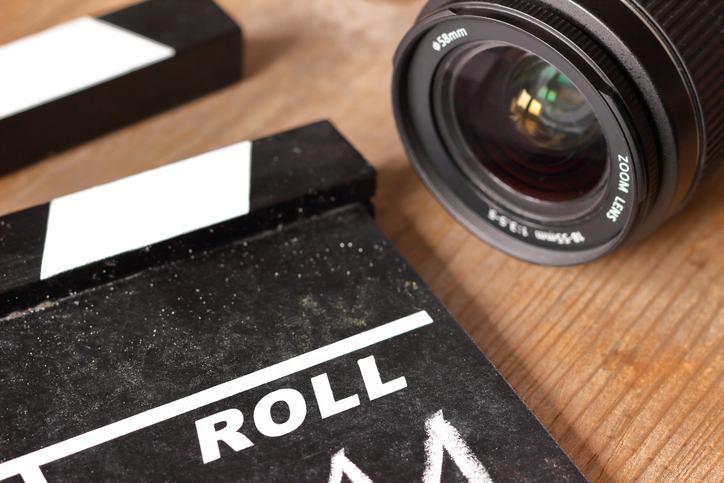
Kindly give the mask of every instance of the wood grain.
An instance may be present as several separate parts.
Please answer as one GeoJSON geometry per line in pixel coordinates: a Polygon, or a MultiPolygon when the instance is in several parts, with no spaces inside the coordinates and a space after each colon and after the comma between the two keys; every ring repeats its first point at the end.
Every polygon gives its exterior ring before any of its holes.
{"type": "MultiPolygon", "coordinates": [[[[693,202],[646,240],[593,263],[568,269],[536,266],[513,259],[485,245],[456,223],[427,192],[406,160],[394,126],[389,91],[393,51],[423,5],[422,1],[346,0],[218,0],[225,10],[243,25],[247,44],[246,77],[241,83],[46,160],[0,179],[0,215],[72,192],[178,160],[241,140],[257,137],[329,117],[379,171],[379,191],[375,201],[380,225],[591,481],[724,481],[724,249],[724,185],[721,173],[706,182],[693,202]]],[[[81,15],[106,13],[129,3],[125,0],[55,0],[48,2],[1,0],[0,5],[0,43],[11,41],[81,15]]]]}

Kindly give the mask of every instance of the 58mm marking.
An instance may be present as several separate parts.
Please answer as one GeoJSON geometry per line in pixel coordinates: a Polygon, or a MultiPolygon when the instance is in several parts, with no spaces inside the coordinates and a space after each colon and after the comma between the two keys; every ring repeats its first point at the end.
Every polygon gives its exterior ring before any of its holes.
{"type": "Polygon", "coordinates": [[[467,36],[468,34],[465,28],[461,28],[447,33],[444,33],[437,37],[435,41],[433,41],[432,46],[434,50],[439,51],[454,41],[462,38],[467,36]]]}

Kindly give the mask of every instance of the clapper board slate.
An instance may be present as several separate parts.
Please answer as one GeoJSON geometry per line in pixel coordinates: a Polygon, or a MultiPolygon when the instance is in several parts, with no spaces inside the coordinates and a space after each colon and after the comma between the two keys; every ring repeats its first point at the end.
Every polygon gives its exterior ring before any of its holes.
{"type": "Polygon", "coordinates": [[[5,173],[29,163],[231,84],[240,78],[242,66],[242,39],[240,27],[211,0],[149,0],[97,18],[86,16],[1,46],[0,47],[0,173],[5,173]]]}
{"type": "Polygon", "coordinates": [[[373,169],[326,121],[267,138],[232,146],[0,218],[0,251],[4,294],[47,290],[55,294],[37,305],[17,306],[0,318],[0,480],[30,483],[65,481],[238,481],[381,482],[385,481],[582,482],[585,478],[389,241],[370,216],[375,177],[373,169]]]}

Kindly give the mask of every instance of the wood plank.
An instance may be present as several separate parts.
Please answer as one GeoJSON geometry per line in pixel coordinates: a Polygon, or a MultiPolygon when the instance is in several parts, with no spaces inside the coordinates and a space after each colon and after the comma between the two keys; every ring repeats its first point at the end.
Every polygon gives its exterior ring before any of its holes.
{"type": "MultiPolygon", "coordinates": [[[[697,197],[682,212],[647,239],[586,266],[566,268],[539,267],[507,257],[470,235],[436,203],[409,166],[395,130],[390,101],[391,60],[397,45],[424,3],[416,0],[219,0],[220,5],[243,26],[246,43],[246,79],[238,84],[46,160],[0,179],[0,215],[26,208],[75,191],[146,170],[245,139],[251,139],[328,117],[379,171],[379,190],[375,202],[380,225],[591,481],[724,481],[724,424],[724,296],[724,186],[721,172],[705,182],[697,197]]],[[[102,14],[129,4],[124,0],[57,0],[39,3],[20,0],[0,1],[0,43],[8,42],[84,14],[102,14]]]]}

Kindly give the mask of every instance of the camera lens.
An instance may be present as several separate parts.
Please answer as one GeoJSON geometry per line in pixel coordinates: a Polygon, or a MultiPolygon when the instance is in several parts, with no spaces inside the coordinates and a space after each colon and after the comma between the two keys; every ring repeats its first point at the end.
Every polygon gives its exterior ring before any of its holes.
{"type": "Polygon", "coordinates": [[[724,78],[724,2],[707,3],[694,0],[597,1],[509,0],[468,1],[431,0],[424,8],[417,23],[403,39],[394,60],[393,101],[397,125],[410,160],[425,184],[453,216],[480,238],[511,255],[536,263],[562,265],[585,263],[605,255],[624,244],[643,238],[684,206],[704,176],[720,163],[724,154],[724,91],[711,79],[724,78]],[[704,16],[712,22],[695,22],[704,16]]]}
{"type": "MultiPolygon", "coordinates": [[[[579,199],[594,192],[601,184],[606,173],[607,148],[605,139],[592,106],[566,76],[552,65],[535,55],[518,48],[482,44],[464,48],[455,54],[442,72],[441,91],[449,91],[453,104],[442,109],[449,114],[454,136],[461,143],[456,152],[467,153],[466,162],[473,177],[493,180],[509,191],[507,195],[513,199],[519,196],[543,202],[565,202],[579,199]]],[[[567,214],[566,208],[559,204],[556,210],[559,214],[567,214]]]]}

